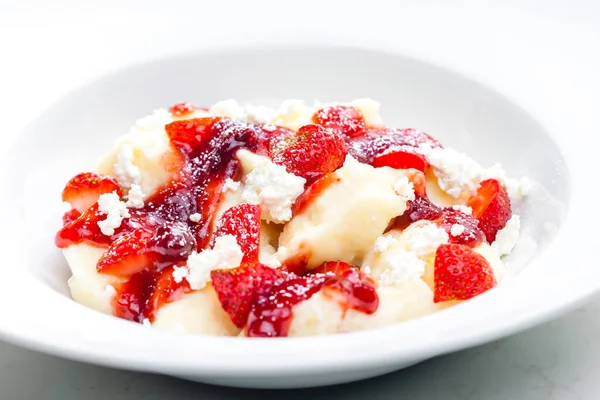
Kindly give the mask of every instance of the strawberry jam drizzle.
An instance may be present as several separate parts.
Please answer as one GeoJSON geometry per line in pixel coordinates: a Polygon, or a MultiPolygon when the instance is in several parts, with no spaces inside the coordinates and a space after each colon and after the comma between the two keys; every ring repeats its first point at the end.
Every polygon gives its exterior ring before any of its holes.
{"type": "Polygon", "coordinates": [[[278,337],[287,336],[293,319],[293,307],[303,301],[310,299],[313,295],[322,290],[327,294],[339,299],[344,312],[348,309],[352,309],[369,314],[374,313],[377,309],[379,302],[374,282],[349,264],[338,262],[329,262],[303,276],[298,276],[292,273],[286,274],[284,278],[257,290],[257,296],[248,317],[246,335],[250,337],[278,337]],[[332,271],[329,265],[342,266],[341,271],[332,271]]]}
{"type": "Polygon", "coordinates": [[[379,128],[375,129],[370,129],[363,135],[350,138],[347,137],[348,147],[348,153],[360,162],[372,165],[375,157],[381,155],[393,147],[411,147],[416,149],[422,144],[426,144],[432,147],[442,147],[438,141],[426,133],[410,128],[402,129],[379,128]]]}
{"type": "Polygon", "coordinates": [[[471,216],[461,211],[448,207],[442,208],[431,202],[426,195],[418,196],[415,199],[407,202],[407,209],[403,215],[396,218],[392,223],[390,229],[398,229],[402,230],[408,227],[412,223],[423,220],[432,221],[445,230],[449,236],[449,242],[475,247],[483,242],[485,236],[482,230],[478,226],[478,221],[471,216]],[[454,236],[451,233],[453,224],[463,225],[464,229],[460,235],[454,236]]]}
{"type": "Polygon", "coordinates": [[[221,119],[212,124],[206,133],[211,137],[192,151],[181,151],[186,161],[171,183],[146,200],[142,209],[129,208],[130,218],[125,218],[112,236],[102,234],[97,223],[106,217],[99,211],[97,203],[75,220],[75,213],[68,213],[64,219],[65,225],[56,236],[57,247],[64,248],[72,244],[87,243],[109,247],[115,240],[137,228],[144,227],[154,233],[146,249],[151,263],[146,269],[131,276],[127,282],[118,286],[114,313],[123,318],[140,322],[145,318],[152,319],[158,306],[172,297],[159,295],[159,289],[171,294],[189,291],[186,281],[177,283],[162,275],[163,271],[171,270],[171,266],[185,261],[192,251],[201,251],[209,245],[214,223],[213,218],[219,203],[224,180],[233,176],[238,166],[236,151],[243,148],[262,155],[266,154],[266,132],[261,127],[238,123],[228,119],[221,119]],[[200,221],[192,222],[189,215],[200,213],[200,221]]]}
{"type": "MultiPolygon", "coordinates": [[[[200,251],[208,247],[214,230],[213,217],[220,201],[222,185],[227,178],[232,178],[238,169],[238,161],[235,156],[237,150],[244,148],[261,155],[270,155],[282,140],[293,133],[286,129],[243,124],[227,119],[217,119],[204,131],[210,138],[199,140],[198,147],[188,147],[180,149],[184,162],[172,182],[149,198],[142,209],[129,209],[130,217],[125,218],[112,236],[103,235],[96,223],[105,218],[96,204],[79,217],[74,213],[67,213],[64,218],[65,227],[56,236],[56,244],[61,248],[84,242],[108,247],[121,236],[143,226],[154,233],[147,250],[152,262],[147,268],[132,275],[127,282],[116,287],[117,293],[113,303],[116,316],[139,322],[147,318],[152,321],[156,312],[161,305],[174,300],[191,290],[186,280],[176,283],[172,275],[174,265],[183,265],[193,250],[200,251]],[[200,221],[192,222],[189,215],[200,213],[200,221]]],[[[328,270],[306,272],[306,256],[298,258],[289,269],[297,273],[285,272],[286,278],[258,291],[257,299],[248,318],[247,336],[286,336],[292,319],[292,307],[323,289],[328,294],[341,294],[345,309],[353,309],[370,314],[376,311],[379,302],[373,282],[353,267],[343,271],[332,272],[328,270]]],[[[418,147],[422,142],[434,147],[441,145],[427,134],[411,129],[369,129],[366,133],[346,138],[349,153],[363,163],[371,164],[376,156],[396,145],[418,147]]],[[[440,218],[439,209],[425,197],[412,203],[406,214],[395,221],[397,226],[420,219],[440,218]]],[[[316,183],[295,205],[294,214],[298,213],[327,187],[336,181],[329,176],[316,183]]],[[[181,107],[182,115],[189,111],[181,107]]]]}

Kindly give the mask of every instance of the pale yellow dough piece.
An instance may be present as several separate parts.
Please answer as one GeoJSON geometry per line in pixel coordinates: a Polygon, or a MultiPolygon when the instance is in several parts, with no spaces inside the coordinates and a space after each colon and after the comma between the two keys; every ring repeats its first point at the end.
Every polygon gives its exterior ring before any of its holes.
{"type": "Polygon", "coordinates": [[[72,272],[72,275],[68,282],[72,298],[79,303],[96,310],[108,314],[113,314],[112,301],[115,292],[111,286],[123,282],[123,279],[110,275],[97,273],[96,264],[106,249],[99,247],[90,245],[83,243],[68,246],[63,251],[64,256],[72,272]]]}
{"type": "Polygon", "coordinates": [[[441,189],[438,183],[438,180],[431,168],[425,173],[427,195],[430,200],[435,204],[444,207],[450,207],[456,204],[462,203],[456,199],[452,197],[441,189]]]}
{"type": "Polygon", "coordinates": [[[223,309],[211,284],[203,289],[186,294],[180,299],[162,306],[158,311],[152,326],[161,329],[179,332],[216,336],[236,336],[241,331],[232,322],[227,314],[223,309]]]}
{"type": "Polygon", "coordinates": [[[146,198],[154,193],[159,189],[167,185],[173,178],[175,173],[179,171],[183,164],[179,151],[172,146],[163,128],[162,128],[148,131],[134,130],[121,137],[107,155],[101,159],[96,169],[97,172],[114,176],[119,178],[115,167],[119,162],[120,152],[123,159],[123,152],[132,151],[133,156],[129,162],[139,170],[139,185],[146,198]]]}
{"type": "Polygon", "coordinates": [[[280,238],[279,245],[285,247],[287,256],[310,255],[308,267],[313,268],[326,261],[337,260],[355,264],[359,264],[372,247],[375,239],[384,232],[392,218],[403,214],[406,208],[406,198],[394,191],[394,184],[405,175],[404,171],[385,167],[377,169],[365,164],[360,163],[349,155],[343,166],[334,173],[340,180],[334,183],[318,197],[310,203],[302,213],[294,217],[285,227],[280,238]]]}
{"type": "Polygon", "coordinates": [[[288,336],[306,336],[348,332],[376,328],[426,315],[442,309],[446,305],[434,304],[433,299],[433,293],[426,283],[419,279],[408,281],[396,287],[381,287],[377,289],[379,300],[379,305],[375,313],[369,314],[351,309],[345,309],[343,299],[332,296],[332,292],[320,291],[307,300],[293,307],[293,317],[288,336]]]}

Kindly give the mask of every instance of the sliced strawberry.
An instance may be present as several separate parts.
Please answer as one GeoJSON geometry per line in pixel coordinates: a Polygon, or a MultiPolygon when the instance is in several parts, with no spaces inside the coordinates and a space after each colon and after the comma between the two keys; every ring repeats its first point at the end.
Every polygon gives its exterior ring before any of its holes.
{"type": "Polygon", "coordinates": [[[404,229],[414,222],[421,220],[429,220],[431,221],[436,220],[442,216],[442,209],[433,203],[426,197],[416,197],[415,200],[407,202],[407,208],[404,214],[396,218],[393,222],[391,228],[394,229],[404,229]]]}
{"type": "Polygon", "coordinates": [[[147,249],[148,240],[152,237],[152,232],[144,228],[139,228],[131,232],[123,235],[114,241],[106,252],[102,256],[97,264],[97,272],[126,277],[130,276],[151,266],[153,261],[147,249]]]}
{"type": "Polygon", "coordinates": [[[220,177],[216,177],[209,180],[205,185],[205,189],[200,194],[197,200],[197,209],[201,215],[201,219],[197,224],[202,228],[198,231],[197,240],[197,245],[198,249],[204,249],[208,245],[213,233],[214,222],[214,216],[221,199],[222,189],[224,183],[224,179],[220,177]]]}
{"type": "Polygon", "coordinates": [[[350,264],[344,262],[338,261],[331,261],[329,262],[325,262],[319,266],[310,271],[312,273],[319,274],[323,274],[332,273],[333,275],[341,277],[347,274],[357,270],[357,268],[350,264]]]}
{"type": "MultiPolygon", "coordinates": [[[[163,305],[181,298],[182,295],[191,291],[188,281],[185,279],[181,279],[178,283],[173,274],[174,266],[170,266],[165,268],[158,273],[154,290],[148,303],[148,309],[145,314],[151,320],[157,310],[159,310],[163,305]]],[[[179,263],[175,265],[179,268],[186,268],[184,263],[179,263]]]]}
{"type": "Polygon", "coordinates": [[[493,271],[488,262],[483,256],[473,251],[470,247],[458,244],[441,244],[436,251],[434,270],[434,302],[439,302],[453,300],[466,300],[476,296],[492,288],[496,285],[496,281],[493,271]]]}
{"type": "Polygon", "coordinates": [[[64,213],[63,218],[63,226],[77,219],[81,216],[81,214],[78,210],[74,209],[72,209],[64,213]]]}
{"type": "Polygon", "coordinates": [[[261,210],[259,205],[244,203],[232,207],[225,211],[221,217],[216,227],[215,231],[214,238],[226,235],[233,235],[236,239],[244,255],[242,261],[243,264],[250,264],[258,261],[259,254],[260,234],[260,220],[261,210]]]}
{"type": "Polygon", "coordinates": [[[272,157],[281,150],[291,141],[292,141],[296,133],[290,129],[283,127],[275,125],[263,125],[258,127],[262,140],[268,150],[268,154],[272,157]]]}
{"type": "Polygon", "coordinates": [[[100,195],[107,193],[115,192],[120,196],[122,195],[118,183],[113,177],[92,172],[81,173],[73,177],[66,185],[62,193],[62,200],[69,203],[72,207],[81,213],[85,212],[87,209],[97,202],[100,195]]]}
{"type": "Polygon", "coordinates": [[[166,132],[170,140],[174,145],[185,153],[189,154],[192,153],[213,136],[212,126],[223,118],[218,117],[212,117],[210,118],[197,118],[175,121],[165,126],[166,132]]]}
{"type": "Polygon", "coordinates": [[[385,166],[397,169],[407,169],[412,168],[424,172],[429,165],[424,155],[423,155],[414,147],[406,145],[399,146],[395,146],[390,148],[383,153],[374,157],[372,164],[373,167],[383,167],[385,166]]]}
{"type": "Polygon", "coordinates": [[[441,217],[435,222],[449,234],[449,243],[454,243],[475,247],[481,243],[485,237],[484,233],[478,226],[478,221],[470,215],[468,215],[463,212],[448,207],[443,209],[441,217]],[[461,232],[455,236],[452,232],[456,233],[456,230],[453,231],[453,225],[458,225],[461,232]]]}
{"type": "Polygon", "coordinates": [[[313,122],[325,126],[325,127],[335,129],[350,137],[354,137],[362,135],[366,132],[366,127],[364,118],[360,110],[352,106],[338,105],[320,109],[313,115],[313,122]]]}
{"type": "Polygon", "coordinates": [[[365,135],[352,138],[349,139],[349,145],[348,152],[359,161],[368,164],[372,164],[375,157],[384,153],[390,148],[406,146],[417,148],[422,144],[426,144],[432,147],[442,147],[438,141],[425,133],[411,128],[401,129],[381,128],[383,129],[369,129],[365,135]]]}
{"type": "Polygon", "coordinates": [[[374,281],[363,273],[357,268],[344,262],[337,261],[333,262],[326,262],[314,270],[315,273],[325,273],[328,275],[334,273],[333,277],[328,276],[323,286],[329,290],[335,290],[339,292],[344,296],[347,307],[359,310],[367,314],[372,314],[377,310],[379,302],[378,296],[376,290],[376,285],[374,281]]]}
{"type": "Polygon", "coordinates": [[[426,182],[425,175],[421,171],[413,169],[411,169],[404,172],[411,183],[412,181],[415,194],[415,196],[420,197],[427,197],[426,188],[426,182]]]}
{"type": "Polygon", "coordinates": [[[144,319],[150,317],[151,312],[150,301],[151,297],[154,292],[156,286],[157,278],[156,274],[152,271],[145,269],[131,276],[127,282],[117,286],[117,294],[113,301],[114,313],[117,317],[137,322],[142,323],[144,319]]]}
{"type": "Polygon", "coordinates": [[[244,266],[232,269],[211,271],[212,284],[218,297],[223,309],[230,317],[232,321],[236,326],[241,328],[245,326],[256,295],[260,289],[266,290],[281,276],[278,271],[261,264],[256,264],[254,267],[244,266]]]}
{"type": "Polygon", "coordinates": [[[69,222],[63,226],[56,235],[55,240],[56,247],[65,248],[71,245],[86,241],[102,245],[109,245],[112,241],[111,237],[104,235],[98,226],[98,222],[105,219],[106,215],[100,212],[97,203],[94,204],[76,219],[69,222]]]}
{"type": "Polygon", "coordinates": [[[281,147],[273,156],[273,161],[278,164],[285,166],[288,172],[305,178],[311,181],[326,173],[333,172],[343,164],[347,151],[346,143],[339,134],[332,130],[318,125],[307,125],[300,128],[294,137],[286,141],[281,147]]]}
{"type": "Polygon", "coordinates": [[[307,187],[303,193],[297,198],[292,207],[292,215],[295,216],[301,213],[310,203],[316,199],[331,185],[341,180],[334,174],[330,173],[324,175],[320,177],[307,187]]]}
{"type": "Polygon", "coordinates": [[[479,221],[479,227],[485,234],[487,240],[490,244],[496,239],[496,235],[498,231],[504,228],[512,213],[510,199],[505,187],[498,181],[494,179],[482,181],[476,193],[467,201],[467,205],[473,209],[472,215],[479,221]]]}
{"type": "Polygon", "coordinates": [[[190,103],[186,102],[182,102],[174,105],[169,108],[170,113],[175,117],[184,117],[191,114],[196,111],[208,111],[208,109],[200,107],[190,103]]]}

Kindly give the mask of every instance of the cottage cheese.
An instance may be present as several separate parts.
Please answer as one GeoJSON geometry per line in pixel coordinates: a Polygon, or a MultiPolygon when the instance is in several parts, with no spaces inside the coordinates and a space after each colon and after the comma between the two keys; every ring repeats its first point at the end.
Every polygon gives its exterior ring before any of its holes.
{"type": "Polygon", "coordinates": [[[446,231],[435,224],[428,221],[419,221],[410,225],[403,233],[408,249],[420,257],[425,257],[435,252],[437,248],[440,245],[448,242],[449,236],[446,231]]]}
{"type": "Polygon", "coordinates": [[[451,229],[450,234],[455,237],[459,236],[465,231],[465,227],[461,224],[453,224],[451,227],[451,229]]]}
{"type": "Polygon", "coordinates": [[[516,244],[519,238],[520,224],[520,217],[517,215],[513,215],[509,220],[503,229],[497,232],[496,240],[492,243],[492,247],[496,249],[501,256],[505,255],[510,253],[516,244]]]}
{"type": "Polygon", "coordinates": [[[178,283],[182,282],[185,277],[186,279],[189,275],[189,270],[187,266],[174,266],[173,269],[172,275],[174,279],[175,282],[178,283]]]}
{"type": "Polygon", "coordinates": [[[174,121],[171,114],[168,110],[164,109],[155,109],[151,115],[142,118],[136,121],[134,128],[136,130],[144,132],[152,132],[163,129],[166,125],[174,121]]]}
{"type": "Polygon", "coordinates": [[[292,217],[291,207],[298,196],[303,193],[306,180],[287,172],[285,167],[275,164],[268,158],[254,154],[246,150],[241,150],[237,152],[244,174],[244,187],[241,194],[242,200],[249,203],[260,204],[262,208],[262,218],[270,222],[281,223],[289,221],[292,217]]]}
{"type": "Polygon", "coordinates": [[[105,235],[110,236],[114,234],[116,228],[118,228],[121,224],[123,219],[130,216],[125,203],[121,201],[116,192],[102,194],[98,200],[98,208],[101,213],[106,214],[106,219],[98,222],[101,232],[105,235]]]}
{"type": "Polygon", "coordinates": [[[118,183],[121,187],[130,188],[134,185],[139,185],[141,178],[140,170],[134,163],[134,151],[132,146],[128,144],[124,144],[121,148],[118,154],[118,161],[114,166],[114,173],[118,183]]]}
{"type": "Polygon", "coordinates": [[[244,110],[236,101],[232,99],[227,99],[229,100],[220,101],[214,104],[209,110],[209,115],[212,116],[229,117],[229,118],[243,122],[246,122],[247,118],[246,114],[244,110]]]}
{"type": "Polygon", "coordinates": [[[453,205],[452,208],[454,210],[462,212],[468,215],[472,215],[472,208],[468,206],[462,205],[453,205]]]}
{"type": "Polygon", "coordinates": [[[214,270],[236,268],[241,264],[243,253],[237,242],[235,237],[231,235],[227,235],[216,238],[214,248],[201,251],[200,253],[194,252],[188,257],[187,264],[190,273],[185,278],[193,290],[203,289],[211,279],[210,272],[214,270]]]}
{"type": "Polygon", "coordinates": [[[201,220],[202,216],[200,213],[194,213],[189,216],[190,221],[195,222],[199,222],[201,220]]]}
{"type": "Polygon", "coordinates": [[[230,191],[237,191],[240,187],[240,182],[236,181],[231,180],[233,179],[227,178],[224,183],[222,190],[223,192],[230,191]]]}
{"type": "Polygon", "coordinates": [[[144,200],[145,196],[141,188],[138,184],[133,184],[130,189],[127,195],[128,199],[125,206],[132,208],[140,208],[144,207],[144,200]]]}
{"type": "Polygon", "coordinates": [[[480,182],[489,179],[495,179],[503,183],[512,202],[516,203],[529,194],[531,187],[531,183],[528,178],[524,177],[520,180],[508,178],[505,170],[498,163],[486,169],[470,157],[451,148],[433,148],[426,144],[420,144],[419,149],[426,158],[433,168],[434,173],[438,181],[440,188],[454,198],[467,197],[475,193],[479,186],[480,182]]]}
{"type": "Polygon", "coordinates": [[[394,189],[396,193],[404,197],[408,200],[411,201],[415,200],[415,196],[414,185],[407,177],[402,177],[399,181],[394,184],[394,189]]]}
{"type": "Polygon", "coordinates": [[[453,197],[458,198],[464,193],[473,193],[477,190],[480,180],[482,168],[478,163],[468,156],[450,148],[432,148],[426,144],[422,144],[419,148],[432,166],[440,188],[453,197]]]}
{"type": "Polygon", "coordinates": [[[100,173],[114,176],[123,189],[129,189],[134,184],[139,185],[145,197],[150,196],[160,188],[164,187],[171,181],[183,163],[181,154],[171,143],[165,131],[165,124],[172,121],[169,113],[165,110],[158,110],[152,115],[142,119],[125,135],[119,138],[111,151],[101,159],[96,169],[100,173]]]}

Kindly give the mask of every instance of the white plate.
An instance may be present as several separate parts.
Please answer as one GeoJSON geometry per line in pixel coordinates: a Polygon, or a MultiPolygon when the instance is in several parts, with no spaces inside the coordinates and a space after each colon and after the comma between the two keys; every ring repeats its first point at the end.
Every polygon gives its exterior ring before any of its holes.
{"type": "Polygon", "coordinates": [[[547,121],[538,121],[496,92],[453,72],[396,54],[345,48],[286,47],[223,50],[185,55],[123,69],[70,93],[30,124],[2,164],[0,186],[11,190],[0,199],[0,218],[4,232],[0,250],[3,254],[0,331],[1,338],[30,348],[91,363],[168,374],[200,381],[242,387],[302,387],[344,382],[386,373],[440,354],[482,343],[530,327],[576,306],[599,288],[595,265],[587,261],[594,248],[592,236],[579,234],[590,217],[586,187],[592,173],[584,165],[593,158],[593,146],[580,146],[584,133],[553,130],[547,121]],[[322,337],[270,339],[204,337],[161,332],[89,310],[69,299],[66,284],[68,269],[59,250],[53,246],[53,237],[60,224],[61,209],[60,195],[64,182],[75,173],[93,168],[95,161],[133,121],[153,109],[185,99],[205,106],[224,98],[271,103],[287,98],[343,100],[369,96],[382,102],[384,120],[391,126],[413,126],[431,133],[447,145],[467,152],[486,165],[501,161],[511,176],[527,175],[540,185],[524,208],[524,229],[538,247],[526,242],[508,264],[516,272],[534,257],[516,277],[482,296],[436,314],[382,329],[322,337]]]}

